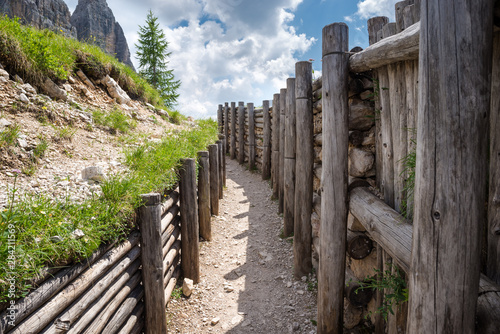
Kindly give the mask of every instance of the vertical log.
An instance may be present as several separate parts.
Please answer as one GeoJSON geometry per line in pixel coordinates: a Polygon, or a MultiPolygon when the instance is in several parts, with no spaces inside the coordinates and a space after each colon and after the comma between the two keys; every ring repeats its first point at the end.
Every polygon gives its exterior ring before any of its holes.
{"type": "Polygon", "coordinates": [[[295,83],[296,111],[296,139],[297,143],[296,156],[296,172],[294,216],[294,275],[297,280],[310,273],[312,269],[312,251],[311,247],[312,241],[311,216],[312,212],[313,195],[314,141],[313,127],[314,128],[312,101],[312,65],[309,61],[296,62],[296,79],[295,83]]]}
{"type": "Polygon", "coordinates": [[[500,32],[495,33],[494,41],[492,79],[490,129],[490,159],[488,215],[487,240],[488,238],[487,269],[487,275],[496,283],[500,284],[500,171],[498,167],[500,164],[500,32]]]}
{"type": "Polygon", "coordinates": [[[223,199],[223,147],[222,142],[223,141],[219,140],[215,142],[218,146],[218,176],[219,180],[218,185],[219,192],[218,193],[219,199],[223,199]]]}
{"type": "Polygon", "coordinates": [[[219,153],[217,144],[209,145],[209,155],[210,177],[210,202],[212,216],[213,215],[219,216],[219,177],[218,172],[219,168],[218,163],[218,157],[219,153]]]}
{"type": "MultiPolygon", "coordinates": [[[[180,172],[180,181],[179,185],[180,201],[181,229],[181,263],[184,277],[192,279],[196,285],[199,281],[200,277],[199,264],[199,230],[198,211],[197,198],[196,175],[196,164],[194,159],[184,159],[182,168],[180,172]]],[[[163,294],[163,285],[161,290],[156,290],[155,294],[163,294]]],[[[164,315],[164,303],[161,309],[164,315]]]]}
{"type": "Polygon", "coordinates": [[[228,146],[229,138],[229,119],[228,102],[225,102],[224,109],[224,131],[225,139],[224,144],[225,146],[224,151],[224,155],[228,154],[229,152],[229,144],[228,146]]]}
{"type": "Polygon", "coordinates": [[[285,131],[284,173],[283,212],[284,229],[283,233],[286,237],[291,236],[294,232],[294,213],[295,191],[295,174],[296,140],[296,119],[295,96],[295,78],[287,78],[286,102],[285,131]]]}
{"type": "MultiPolygon", "coordinates": [[[[383,280],[382,279],[383,271],[383,263],[384,251],[380,244],[377,244],[377,268],[378,272],[377,276],[379,281],[383,280]]],[[[385,334],[385,325],[383,316],[379,313],[376,313],[374,322],[375,330],[375,334],[385,334]]],[[[381,289],[377,289],[375,297],[376,301],[375,309],[379,309],[383,305],[384,293],[381,289]]]]}
{"type": "Polygon", "coordinates": [[[287,89],[280,89],[280,121],[279,138],[280,136],[279,145],[279,174],[278,172],[279,180],[279,213],[284,213],[284,176],[285,140],[286,108],[286,101],[287,89]]]}
{"type": "Polygon", "coordinates": [[[414,221],[410,271],[408,333],[473,333],[479,280],[481,221],[485,220],[487,142],[490,102],[492,51],[492,21],[493,1],[486,0],[466,1],[440,0],[442,1],[422,1],[419,64],[419,102],[417,136],[417,156],[414,221]]]}
{"type": "Polygon", "coordinates": [[[343,296],[345,273],[345,259],[347,224],[348,153],[348,116],[349,112],[348,99],[348,26],[343,23],[334,23],[323,28],[323,91],[322,95],[323,109],[323,143],[322,190],[320,239],[318,283],[318,333],[341,333],[343,329],[343,296]]]}
{"type": "Polygon", "coordinates": [[[414,0],[415,12],[414,17],[415,15],[415,22],[419,22],[420,21],[421,13],[421,0],[414,0]]]}
{"type": "Polygon", "coordinates": [[[231,102],[231,111],[230,109],[231,115],[231,130],[230,151],[230,158],[234,160],[235,158],[236,160],[236,111],[235,102],[231,102]]]}
{"type": "Polygon", "coordinates": [[[404,22],[404,8],[407,7],[410,3],[410,1],[406,0],[402,1],[400,1],[395,4],[395,15],[396,21],[395,19],[396,27],[396,33],[398,33],[404,30],[405,29],[404,22]]]}
{"type": "Polygon", "coordinates": [[[211,225],[210,198],[210,174],[209,155],[208,151],[199,151],[198,154],[199,167],[198,178],[198,202],[199,218],[200,234],[202,238],[208,241],[212,240],[211,225]]]}
{"type": "Polygon", "coordinates": [[[254,104],[252,103],[248,103],[248,109],[249,127],[249,131],[248,135],[249,145],[248,159],[249,163],[249,170],[252,171],[255,169],[255,125],[254,104]]]}
{"type": "Polygon", "coordinates": [[[223,108],[222,104],[219,104],[218,106],[218,110],[217,114],[218,118],[218,133],[222,134],[223,132],[223,108]]]}
{"type": "Polygon", "coordinates": [[[371,45],[377,42],[377,32],[381,30],[383,26],[389,22],[388,18],[384,16],[377,16],[379,17],[374,17],[368,20],[367,22],[367,26],[369,38],[369,45],[371,45]]]}
{"type": "Polygon", "coordinates": [[[280,139],[279,135],[280,131],[280,94],[274,94],[273,99],[272,114],[273,112],[272,123],[273,128],[272,131],[272,158],[271,162],[273,186],[273,190],[272,199],[279,199],[279,145],[280,139]]]}
{"type": "Polygon", "coordinates": [[[146,310],[146,333],[166,333],[167,328],[166,315],[164,309],[165,302],[163,293],[158,293],[158,291],[163,291],[163,262],[162,249],[161,226],[161,195],[156,193],[141,195],[143,205],[139,209],[139,223],[141,235],[142,280],[144,288],[144,299],[146,310]]]}
{"type": "Polygon", "coordinates": [[[238,130],[238,162],[242,165],[245,161],[244,146],[245,140],[244,142],[245,126],[245,111],[244,102],[239,102],[238,111],[238,123],[239,127],[238,130]]]}
{"type": "Polygon", "coordinates": [[[226,174],[227,176],[226,169],[226,156],[225,152],[224,147],[227,146],[227,140],[225,135],[219,135],[219,138],[223,144],[223,148],[221,152],[221,156],[222,172],[222,183],[221,188],[225,187],[226,185],[226,174]]]}
{"type": "Polygon", "coordinates": [[[264,99],[263,104],[263,108],[264,130],[263,146],[262,171],[262,179],[265,180],[269,179],[271,175],[271,154],[272,150],[271,145],[271,121],[269,111],[269,101],[264,99]]]}

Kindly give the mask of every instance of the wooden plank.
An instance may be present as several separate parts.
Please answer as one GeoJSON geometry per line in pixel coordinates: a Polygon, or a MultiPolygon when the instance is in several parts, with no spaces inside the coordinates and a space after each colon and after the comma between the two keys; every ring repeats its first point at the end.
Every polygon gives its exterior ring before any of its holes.
{"type": "Polygon", "coordinates": [[[161,222],[161,228],[163,234],[167,228],[174,218],[178,215],[179,211],[179,205],[174,205],[166,212],[161,222]]]}
{"type": "Polygon", "coordinates": [[[284,184],[285,178],[284,178],[285,142],[286,113],[286,101],[287,89],[280,89],[280,117],[279,138],[280,136],[279,145],[279,170],[278,174],[279,178],[279,213],[284,213],[284,184]]]}
{"type": "Polygon", "coordinates": [[[228,154],[230,152],[228,143],[230,139],[229,132],[229,113],[228,102],[225,102],[224,107],[224,125],[225,145],[224,150],[225,154],[224,155],[228,154]]]}
{"type": "Polygon", "coordinates": [[[396,2],[395,7],[395,14],[396,32],[398,33],[402,32],[405,28],[404,21],[404,8],[408,6],[411,2],[409,0],[406,0],[402,1],[396,2]]]}
{"type": "Polygon", "coordinates": [[[438,331],[453,333],[470,333],[474,331],[476,305],[479,281],[481,222],[486,217],[485,202],[487,169],[487,136],[490,104],[492,48],[492,21],[493,1],[481,0],[471,2],[441,1],[422,1],[418,126],[417,139],[418,144],[415,193],[414,228],[411,269],[409,277],[409,290],[410,294],[408,331],[431,333],[438,331]]]}
{"type": "Polygon", "coordinates": [[[200,236],[204,239],[208,241],[212,240],[211,224],[210,193],[210,176],[209,153],[208,151],[199,151],[198,154],[199,169],[198,170],[198,204],[199,216],[200,236]]]}
{"type": "Polygon", "coordinates": [[[230,111],[231,117],[231,131],[230,150],[230,158],[232,159],[236,159],[236,111],[235,102],[231,102],[231,107],[230,111]]]}
{"type": "Polygon", "coordinates": [[[319,268],[318,275],[318,333],[341,333],[343,329],[343,312],[345,268],[347,221],[348,153],[348,118],[349,114],[348,95],[348,27],[343,23],[334,23],[323,28],[323,91],[322,95],[323,105],[323,149],[321,222],[320,231],[319,268]]]}
{"type": "Polygon", "coordinates": [[[223,124],[223,108],[222,104],[219,104],[218,107],[217,115],[218,127],[218,133],[223,133],[224,129],[223,124]]]}
{"type": "Polygon", "coordinates": [[[125,334],[130,334],[133,329],[139,324],[142,318],[142,315],[144,311],[144,304],[142,303],[138,303],[138,304],[129,316],[123,327],[120,328],[119,332],[125,334]]]}
{"type": "Polygon", "coordinates": [[[226,185],[227,172],[226,169],[226,159],[225,148],[223,147],[227,146],[227,140],[225,135],[219,135],[219,139],[222,143],[222,148],[220,156],[221,156],[221,164],[222,172],[221,176],[222,178],[221,185],[221,189],[223,192],[223,189],[226,185]]]}
{"type": "Polygon", "coordinates": [[[245,161],[244,150],[245,122],[245,111],[244,102],[239,102],[238,111],[238,123],[239,127],[238,134],[238,162],[242,165],[245,161]]]}
{"type": "Polygon", "coordinates": [[[173,206],[178,204],[179,197],[178,188],[175,189],[175,190],[170,193],[166,200],[162,204],[162,219],[163,219],[165,215],[173,206]]]}
{"type": "Polygon", "coordinates": [[[173,291],[174,290],[177,283],[177,281],[180,275],[181,269],[178,265],[174,272],[172,277],[169,282],[165,290],[165,298],[168,304],[169,301],[173,291]]]}
{"type": "Polygon", "coordinates": [[[312,237],[311,220],[313,196],[313,174],[314,160],[313,137],[312,86],[312,65],[309,61],[296,62],[295,68],[296,78],[295,86],[296,102],[296,141],[297,145],[296,154],[296,172],[294,216],[294,275],[296,279],[306,276],[312,271],[312,237]]]}
{"type": "Polygon", "coordinates": [[[223,188],[224,184],[223,175],[223,156],[224,158],[223,149],[223,144],[222,140],[217,140],[216,143],[218,147],[218,176],[219,180],[218,185],[218,193],[219,199],[223,199],[223,188]]]}
{"type": "Polygon", "coordinates": [[[284,164],[283,171],[284,175],[283,196],[283,219],[284,225],[283,230],[283,234],[286,238],[294,234],[294,230],[295,178],[296,148],[296,112],[295,89],[295,78],[287,78],[286,103],[285,126],[284,164]]]}
{"type": "Polygon", "coordinates": [[[248,103],[248,107],[249,127],[248,137],[249,141],[249,148],[248,152],[249,160],[249,169],[254,171],[255,167],[255,127],[254,108],[254,104],[252,103],[248,103]]]}
{"type": "Polygon", "coordinates": [[[280,94],[274,94],[273,98],[273,102],[272,111],[273,112],[272,119],[272,154],[271,165],[272,179],[273,189],[272,198],[278,200],[279,196],[279,143],[280,105],[280,94]]]}
{"type": "Polygon", "coordinates": [[[271,129],[271,120],[269,112],[269,100],[263,100],[263,113],[264,129],[263,142],[262,165],[262,180],[268,180],[271,176],[271,152],[272,154],[271,139],[272,132],[271,129]]]}
{"type": "Polygon", "coordinates": [[[420,23],[418,22],[398,34],[383,39],[379,42],[373,45],[368,46],[366,49],[358,53],[353,54],[350,58],[350,71],[358,73],[363,72],[397,62],[402,61],[418,59],[420,30],[420,23]]]}
{"type": "Polygon", "coordinates": [[[218,144],[213,144],[208,146],[209,154],[209,158],[210,178],[209,182],[210,190],[210,206],[212,215],[219,215],[219,184],[218,169],[219,171],[218,164],[218,144]]]}
{"type": "MultiPolygon", "coordinates": [[[[198,283],[200,278],[199,253],[199,232],[198,209],[197,200],[196,177],[196,164],[194,159],[184,159],[180,173],[180,212],[181,216],[182,260],[181,261],[184,277],[192,279],[195,285],[198,283]]],[[[161,305],[161,311],[165,313],[163,309],[165,302],[161,305]]],[[[146,327],[149,323],[146,320],[146,327]]],[[[157,289],[157,293],[162,289],[157,289]]],[[[147,307],[146,312],[147,315],[147,307]]]]}
{"type": "MultiPolygon", "coordinates": [[[[108,334],[115,334],[119,332],[120,328],[130,316],[134,309],[140,302],[140,301],[144,295],[144,286],[137,286],[123,302],[115,313],[111,318],[105,327],[102,332],[108,334]]],[[[146,322],[146,332],[148,332],[148,327],[150,327],[150,324],[146,322]]],[[[147,322],[147,316],[146,319],[147,322]]]]}

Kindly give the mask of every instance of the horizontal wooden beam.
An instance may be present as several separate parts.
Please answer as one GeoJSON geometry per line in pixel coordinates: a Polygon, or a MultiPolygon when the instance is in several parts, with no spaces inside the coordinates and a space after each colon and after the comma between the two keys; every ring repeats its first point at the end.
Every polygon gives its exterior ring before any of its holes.
{"type": "Polygon", "coordinates": [[[385,38],[362,51],[354,54],[350,57],[349,64],[350,71],[358,73],[363,72],[401,61],[415,60],[418,59],[419,49],[420,25],[419,21],[401,32],[392,36],[385,38]]]}

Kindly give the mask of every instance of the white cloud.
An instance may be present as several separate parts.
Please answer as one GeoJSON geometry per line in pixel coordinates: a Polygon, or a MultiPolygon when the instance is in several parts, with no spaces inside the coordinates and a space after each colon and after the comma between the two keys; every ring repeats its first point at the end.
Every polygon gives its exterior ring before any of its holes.
{"type": "Polygon", "coordinates": [[[363,0],[358,2],[357,6],[358,10],[356,14],[362,19],[368,19],[375,16],[386,16],[393,20],[395,13],[395,4],[400,0],[363,0]]]}

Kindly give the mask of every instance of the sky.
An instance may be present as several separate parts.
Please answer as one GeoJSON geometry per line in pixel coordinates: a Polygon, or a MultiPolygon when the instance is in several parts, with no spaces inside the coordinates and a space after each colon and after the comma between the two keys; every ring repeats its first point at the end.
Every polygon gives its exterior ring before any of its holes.
{"type": "MultiPolygon", "coordinates": [[[[169,44],[168,49],[171,53],[168,66],[173,69],[175,78],[181,80],[178,102],[175,108],[185,115],[200,118],[216,117],[218,105],[227,102],[253,102],[256,107],[261,106],[264,99],[272,101],[274,93],[279,93],[280,88],[286,88],[286,79],[294,76],[295,62],[312,59],[315,79],[321,75],[321,36],[323,27],[334,22],[346,22],[349,27],[349,47],[360,46],[364,48],[368,45],[366,19],[384,14],[394,21],[394,5],[399,0],[140,0],[106,0],[125,33],[132,56],[132,60],[137,70],[138,62],[135,56],[139,25],[144,25],[148,11],[152,10],[164,31],[169,44]]],[[[72,13],[79,0],[65,0],[72,13]]]]}

